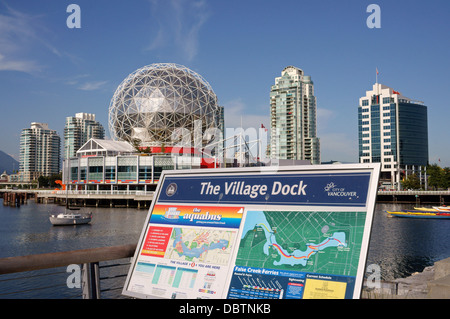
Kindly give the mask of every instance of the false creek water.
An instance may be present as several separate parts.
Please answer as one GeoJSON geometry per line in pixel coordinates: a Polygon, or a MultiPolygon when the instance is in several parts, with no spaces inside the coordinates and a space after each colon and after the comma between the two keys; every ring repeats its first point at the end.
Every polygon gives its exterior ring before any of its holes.
{"type": "MultiPolygon", "coordinates": [[[[6,257],[55,252],[137,243],[147,215],[147,210],[130,208],[85,208],[93,213],[94,218],[91,225],[86,225],[63,227],[55,227],[50,224],[48,217],[50,213],[63,210],[61,206],[39,204],[29,201],[26,205],[16,208],[0,205],[0,258],[6,257]]],[[[388,218],[385,210],[397,210],[412,207],[409,205],[376,204],[368,255],[368,264],[376,264],[380,266],[382,279],[387,280],[404,277],[432,265],[437,261],[450,257],[450,220],[388,218]]],[[[52,291],[47,293],[31,294],[28,298],[62,298],[69,289],[65,288],[63,292],[52,291]]],[[[7,291],[10,285],[15,285],[11,282],[0,282],[0,298],[19,298],[15,295],[2,297],[1,292],[7,291]]],[[[68,274],[62,274],[63,284],[65,279],[68,274]]]]}

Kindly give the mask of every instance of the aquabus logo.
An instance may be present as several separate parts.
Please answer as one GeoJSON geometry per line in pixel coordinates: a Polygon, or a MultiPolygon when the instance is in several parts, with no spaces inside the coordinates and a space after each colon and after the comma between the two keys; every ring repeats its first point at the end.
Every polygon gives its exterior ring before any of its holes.
{"type": "Polygon", "coordinates": [[[172,183],[168,185],[166,189],[166,195],[170,197],[174,195],[176,193],[177,189],[177,185],[176,183],[172,183]]]}

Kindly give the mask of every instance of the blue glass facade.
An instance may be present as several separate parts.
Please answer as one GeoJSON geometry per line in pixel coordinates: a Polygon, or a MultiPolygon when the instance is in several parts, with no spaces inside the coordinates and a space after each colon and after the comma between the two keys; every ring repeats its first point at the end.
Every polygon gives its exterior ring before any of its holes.
{"type": "Polygon", "coordinates": [[[399,125],[398,131],[399,135],[400,165],[428,165],[428,137],[427,114],[427,107],[424,105],[409,103],[399,103],[399,117],[398,121],[399,125]]]}
{"type": "Polygon", "coordinates": [[[373,163],[377,163],[381,162],[381,142],[380,135],[381,137],[380,130],[380,104],[372,104],[370,109],[371,123],[371,155],[373,163]]]}
{"type": "Polygon", "coordinates": [[[390,155],[392,155],[394,161],[397,161],[397,132],[396,109],[396,105],[395,103],[391,103],[389,108],[391,121],[390,119],[390,132],[391,146],[390,155]]]}
{"type": "Polygon", "coordinates": [[[358,110],[358,129],[359,163],[381,163],[381,170],[380,179],[391,186],[400,189],[402,179],[410,174],[415,174],[428,164],[428,138],[427,107],[421,102],[412,100],[404,96],[399,92],[377,82],[371,91],[366,91],[366,95],[360,98],[358,110]]]}

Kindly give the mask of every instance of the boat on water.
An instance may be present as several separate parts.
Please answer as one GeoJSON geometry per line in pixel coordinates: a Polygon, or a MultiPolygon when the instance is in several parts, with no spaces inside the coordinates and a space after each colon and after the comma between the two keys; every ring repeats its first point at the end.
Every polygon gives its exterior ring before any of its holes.
{"type": "Polygon", "coordinates": [[[401,210],[403,211],[398,211],[390,212],[392,211],[387,211],[389,217],[397,217],[416,218],[422,218],[443,219],[450,219],[450,211],[444,212],[439,211],[417,210],[401,210]]]}
{"type": "Polygon", "coordinates": [[[49,218],[52,225],[57,226],[72,225],[76,225],[87,224],[91,222],[92,217],[92,213],[87,214],[79,213],[75,213],[74,211],[80,210],[80,207],[73,206],[69,206],[68,191],[64,184],[66,191],[66,204],[65,211],[57,214],[51,214],[49,218]]]}
{"type": "Polygon", "coordinates": [[[450,207],[446,206],[434,206],[430,208],[428,207],[414,207],[414,210],[420,211],[431,212],[450,212],[450,207]]]}
{"type": "Polygon", "coordinates": [[[92,218],[92,213],[86,214],[77,213],[69,212],[70,213],[65,212],[63,213],[54,214],[50,215],[50,221],[54,226],[73,225],[87,224],[91,222],[92,218]]]}

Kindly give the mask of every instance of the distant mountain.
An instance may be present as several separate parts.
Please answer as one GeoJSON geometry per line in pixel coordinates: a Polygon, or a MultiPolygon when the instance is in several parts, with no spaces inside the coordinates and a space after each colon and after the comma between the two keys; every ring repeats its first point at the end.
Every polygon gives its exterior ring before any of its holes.
{"type": "Polygon", "coordinates": [[[0,174],[2,174],[5,170],[8,174],[12,174],[13,170],[18,171],[19,169],[19,162],[13,158],[11,156],[0,150],[0,174]]]}

